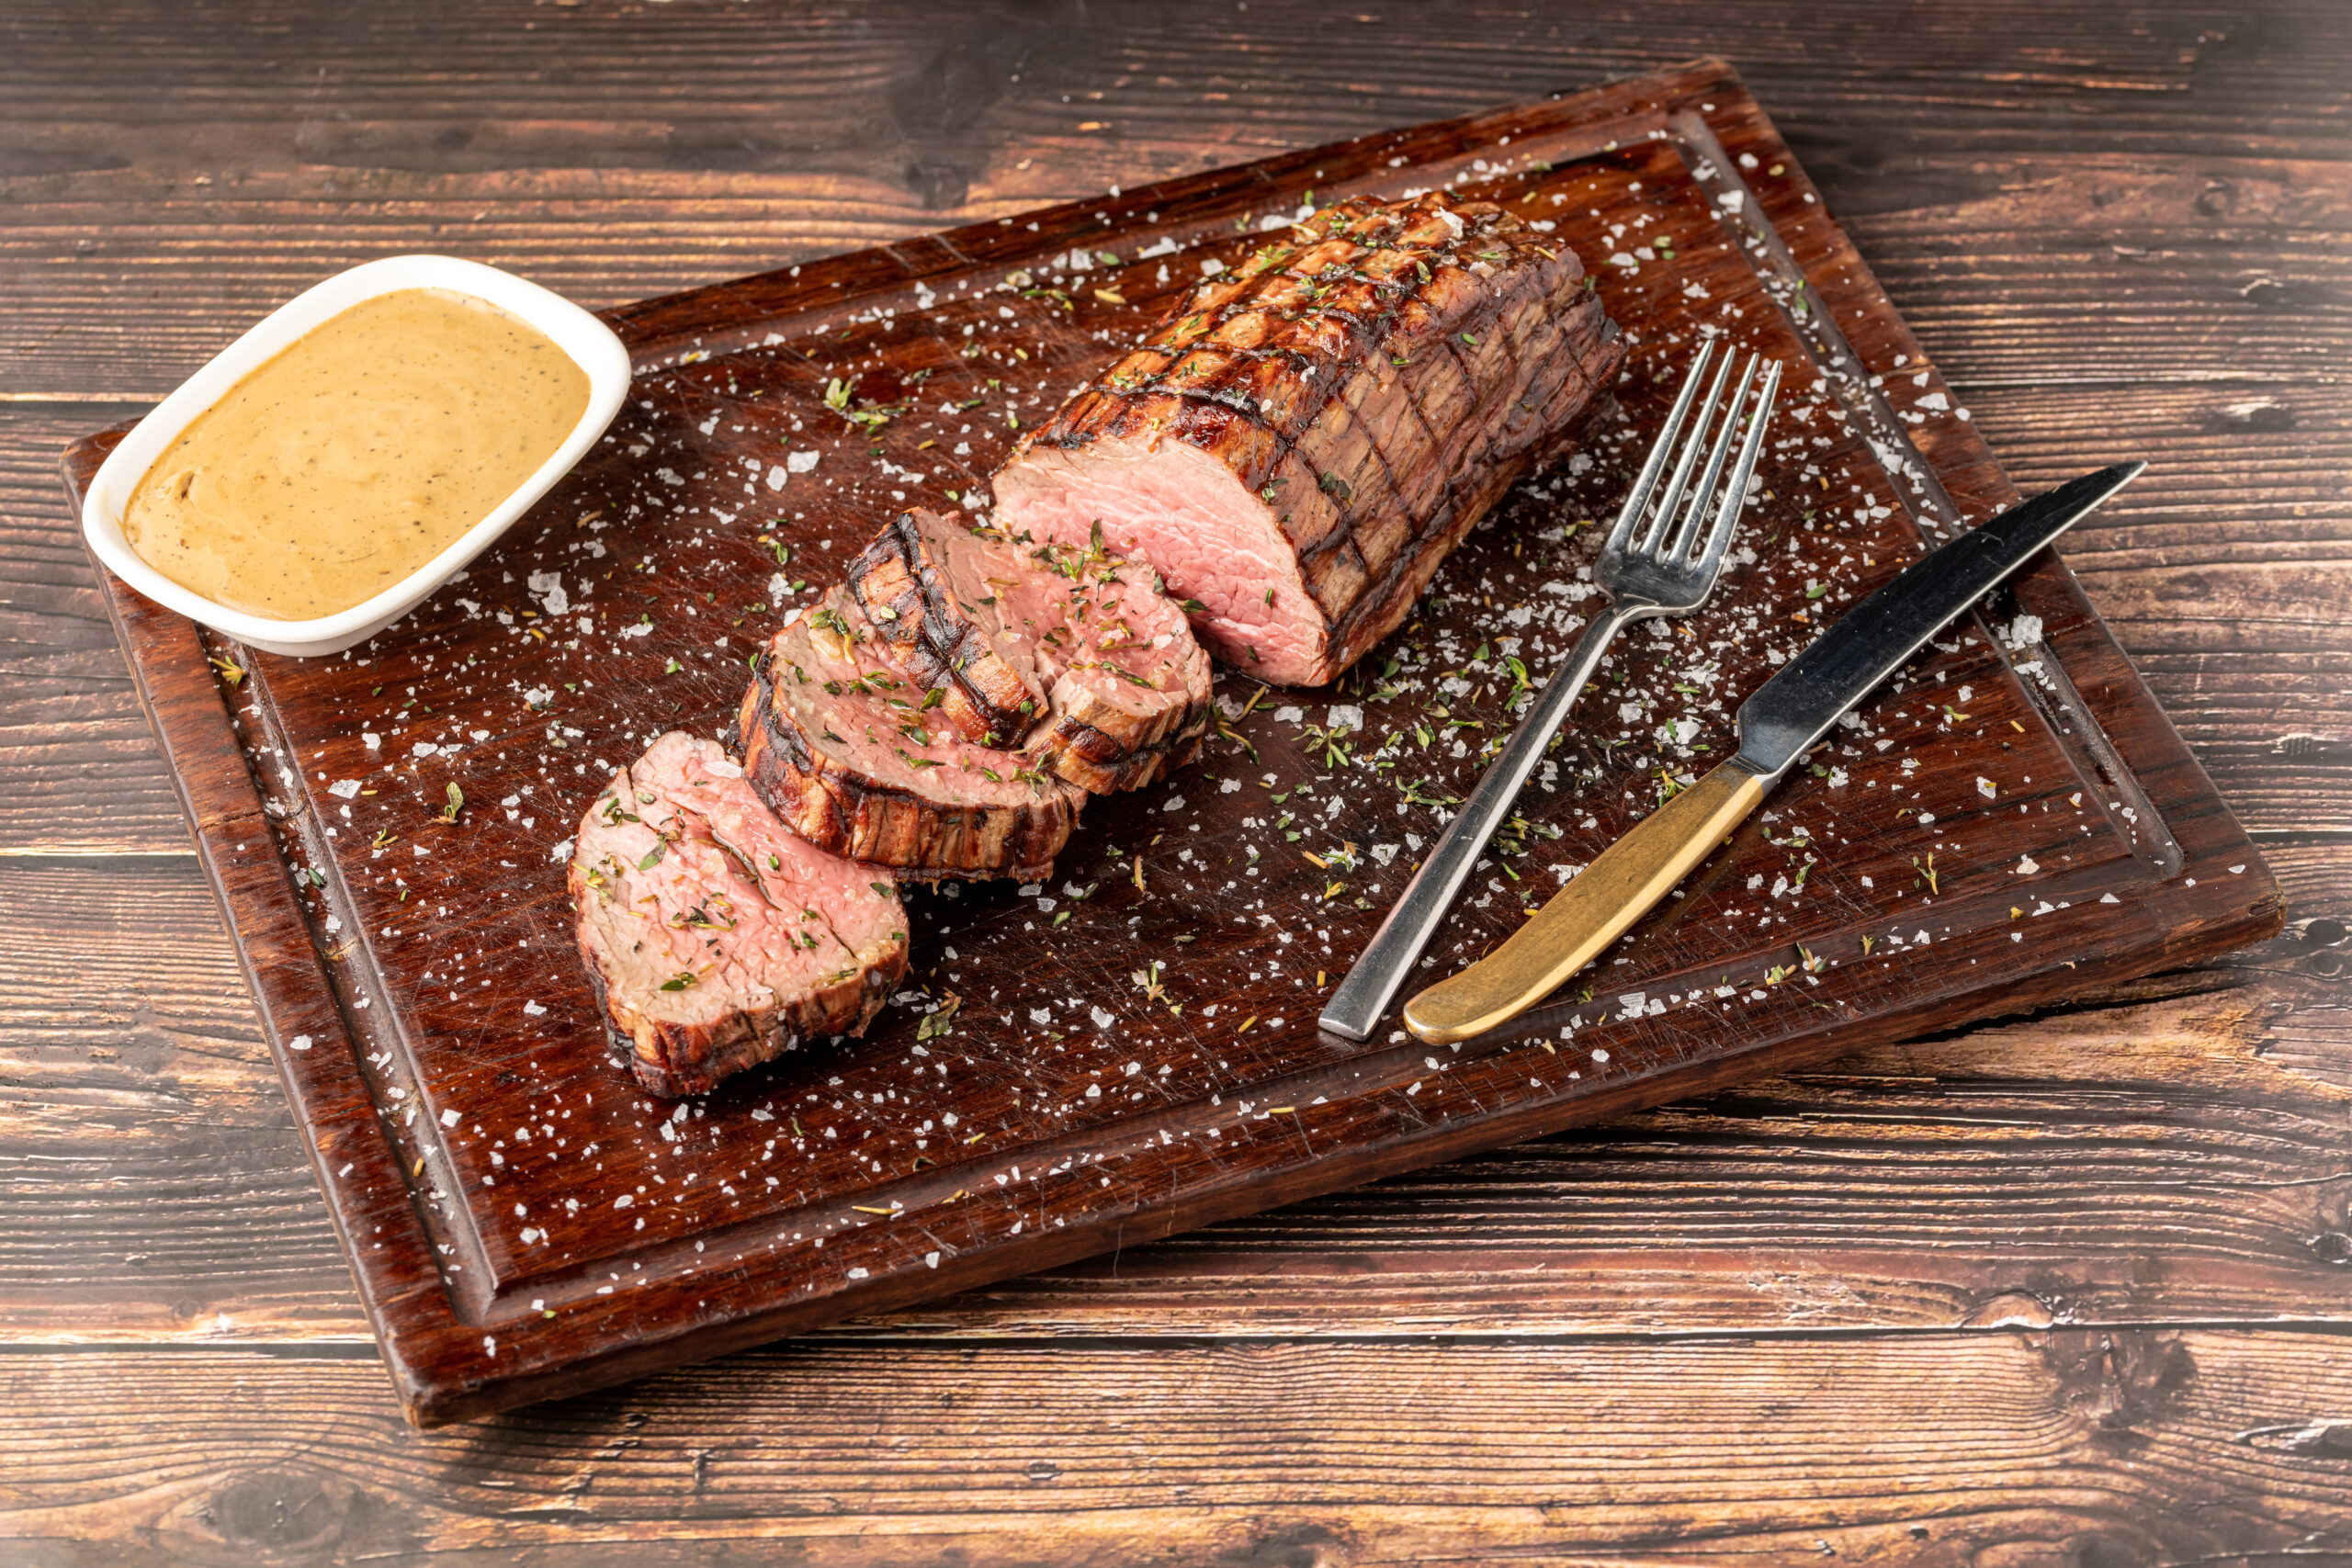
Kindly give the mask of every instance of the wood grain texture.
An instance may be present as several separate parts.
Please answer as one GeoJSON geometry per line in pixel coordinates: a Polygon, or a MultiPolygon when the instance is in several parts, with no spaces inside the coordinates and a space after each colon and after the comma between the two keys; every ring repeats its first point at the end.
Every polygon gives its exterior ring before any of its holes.
{"type": "Polygon", "coordinates": [[[815,1564],[1296,1565],[1753,1562],[1984,1563],[2336,1562],[2352,1551],[2352,1472],[2346,1463],[2352,1366],[2335,1335],[2120,1329],[1669,1345],[1565,1345],[1536,1338],[1412,1347],[1249,1340],[1136,1353],[1121,1346],[806,1344],[743,1356],[445,1433],[407,1432],[371,1367],[220,1353],[21,1357],[0,1360],[0,1398],[35,1413],[26,1443],[0,1456],[0,1527],[37,1561],[67,1562],[94,1540],[120,1566],[561,1560],[582,1566],[789,1561],[815,1564]]]}
{"type": "MultiPolygon", "coordinates": [[[[935,230],[943,214],[987,216],[1600,81],[1708,52],[1733,57],[1829,181],[1834,209],[1887,220],[1858,233],[1900,288],[1906,258],[1877,250],[1905,207],[1999,194],[2002,161],[2104,153],[2108,174],[2075,177],[2093,211],[2135,178],[2177,186],[2181,214],[2208,225],[2282,184],[2298,159],[2340,191],[2343,84],[2317,62],[2346,47],[2343,12],[2324,1],[2141,8],[2075,4],[2035,11],[2030,28],[1980,26],[1968,10],[1917,0],[1892,8],[1843,0],[1794,23],[1770,13],[1746,19],[1698,0],[1577,8],[1480,6],[1459,29],[1287,4],[1176,12],[1134,4],[935,17],[909,7],[751,4],[685,25],[628,5],[469,7],[459,27],[428,5],[390,17],[269,8],[191,25],[159,25],[140,0],[12,7],[8,93],[0,96],[0,147],[13,218],[0,231],[0,280],[18,300],[0,327],[0,389],[168,390],[209,353],[210,314],[252,320],[326,270],[421,244],[513,265],[594,306],[935,230]],[[146,69],[177,88],[135,105],[103,88],[146,69]],[[2235,160],[2250,178],[2209,190],[2196,160],[2235,160]],[[680,172],[699,176],[690,209],[669,205],[680,172]],[[175,296],[197,310],[159,314],[149,302],[175,296]]],[[[2067,305],[2072,256],[2036,257],[2034,231],[2015,228],[2009,282],[2041,297],[2028,353],[1979,338],[2036,373],[2106,367],[2067,305]]],[[[2343,251],[2253,242],[2246,258],[2272,281],[2241,312],[2339,298],[2343,251]]],[[[2129,342],[2162,356],[2182,341],[2154,320],[2129,342]]],[[[1974,250],[1964,230],[1930,243],[1974,250]]]]}
{"type": "Polygon", "coordinates": [[[0,809],[0,852],[168,854],[192,852],[186,823],[108,622],[97,581],[67,509],[55,494],[55,459],[74,428],[93,417],[130,417],[141,411],[122,404],[0,405],[0,764],[11,783],[0,809]]]}
{"type": "MultiPolygon", "coordinates": [[[[2243,818],[2257,832],[2312,824],[2314,809],[2341,830],[2346,794],[2327,748],[2280,747],[2285,736],[2341,734],[2343,587],[2334,575],[2352,514],[2343,486],[2345,408],[2326,368],[2352,352],[2352,334],[2333,288],[2245,293],[2288,254],[2349,254],[2340,203],[2243,211],[2220,244],[2210,185],[2269,167],[2206,159],[2185,174],[2173,164],[2065,153],[1984,161],[1934,152],[1906,162],[1904,206],[1874,184],[1857,227],[1874,262],[1901,258],[1887,284],[1908,318],[1945,310],[1957,293],[1978,290],[1969,319],[1940,321],[1930,336],[1956,396],[2028,488],[2068,477],[2094,454],[2149,453],[2156,465],[2138,485],[2069,536],[2065,556],[2243,818]],[[1995,230],[2025,255],[2055,231],[2069,241],[2032,287],[1983,290],[1966,237],[1995,230]],[[2248,318],[2321,353],[2267,371],[2227,362],[2248,318]],[[2103,255],[2168,269],[2167,299],[2152,302],[2103,255]],[[1996,361],[2004,344],[2054,335],[2050,355],[2007,374],[1996,361]],[[2120,311],[2081,307],[2122,288],[2135,340],[2119,343],[2106,323],[2120,311]],[[1944,236],[1928,248],[1909,230],[1917,221],[1944,236]]],[[[0,694],[0,716],[52,728],[7,751],[29,788],[0,805],[0,844],[164,850],[187,841],[163,774],[140,765],[142,722],[90,683],[111,652],[50,619],[63,584],[90,581],[50,479],[52,455],[109,404],[0,404],[1,559],[28,551],[8,604],[41,618],[11,623],[13,680],[0,694]],[[51,682],[52,649],[74,653],[62,682],[51,682]]],[[[607,250],[621,234],[702,223],[730,175],[664,173],[628,208],[566,209],[560,254],[607,250]]],[[[216,345],[260,314],[275,295],[229,311],[203,293],[267,255],[253,242],[218,254],[196,291],[152,278],[136,306],[207,333],[193,353],[216,345]]],[[[718,252],[644,279],[656,289],[743,265],[747,257],[718,252]]],[[[426,226],[389,235],[391,250],[437,243],[426,226]]],[[[200,211],[180,220],[191,243],[207,236],[200,211]]],[[[2343,164],[2309,165],[2339,184],[2343,164]]],[[[276,280],[296,288],[318,271],[276,280]]]]}

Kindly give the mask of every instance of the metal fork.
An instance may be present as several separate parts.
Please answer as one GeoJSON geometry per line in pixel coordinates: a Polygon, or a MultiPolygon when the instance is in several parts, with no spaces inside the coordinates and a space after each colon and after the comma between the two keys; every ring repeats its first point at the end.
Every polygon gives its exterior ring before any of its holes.
{"type": "Polygon", "coordinates": [[[1714,353],[1713,339],[1702,347],[1593,569],[1595,582],[1611,600],[1587,628],[1571,656],[1544,689],[1523,722],[1446,829],[1319,1018],[1323,1028],[1356,1040],[1367,1039],[1448,910],[1615,635],[1636,619],[1687,614],[1703,603],[1715,582],[1741,511],[1779,382],[1781,367],[1749,355],[1726,402],[1736,354],[1724,355],[1677,457],[1674,447],[1714,353]],[[1716,488],[1745,410],[1747,432],[1728,478],[1716,488]],[[1662,493],[1656,493],[1670,457],[1674,466],[1662,493]]]}

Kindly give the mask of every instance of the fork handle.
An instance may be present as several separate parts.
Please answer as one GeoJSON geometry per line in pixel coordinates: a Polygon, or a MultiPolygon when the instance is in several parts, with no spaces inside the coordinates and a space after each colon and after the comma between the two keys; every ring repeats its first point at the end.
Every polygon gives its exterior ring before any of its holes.
{"type": "Polygon", "coordinates": [[[1487,957],[1415,996],[1406,1007],[1406,1022],[1414,1034],[1431,1043],[1453,1043],[1500,1026],[1532,1007],[1597,956],[1722,841],[1754,808],[1778,777],[1735,756],[1681,791],[1615,842],[1487,957]]]}
{"type": "Polygon", "coordinates": [[[1572,654],[1538,696],[1523,722],[1445,829],[1355,964],[1348,972],[1318,1019],[1322,1027],[1357,1041],[1368,1038],[1469,876],[1613,637],[1627,623],[1655,612],[1647,604],[1613,603],[1589,625],[1572,654]]]}

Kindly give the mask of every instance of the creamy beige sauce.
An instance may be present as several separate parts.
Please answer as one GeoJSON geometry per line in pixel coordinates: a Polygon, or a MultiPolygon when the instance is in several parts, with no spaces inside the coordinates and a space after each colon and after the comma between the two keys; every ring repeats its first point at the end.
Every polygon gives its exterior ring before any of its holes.
{"type": "Polygon", "coordinates": [[[137,555],[174,581],[229,607],[277,619],[304,620],[351,608],[406,578],[488,514],[558,449],[587,409],[590,379],[570,355],[527,322],[469,295],[420,288],[374,297],[320,324],[253,372],[192,423],[141,477],[124,513],[124,533],[137,555]]]}

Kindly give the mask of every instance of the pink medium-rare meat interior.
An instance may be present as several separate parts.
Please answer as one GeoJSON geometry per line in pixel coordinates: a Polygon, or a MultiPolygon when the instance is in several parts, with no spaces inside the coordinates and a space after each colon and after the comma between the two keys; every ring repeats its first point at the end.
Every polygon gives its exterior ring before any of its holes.
{"type": "Polygon", "coordinates": [[[1301,576],[1296,550],[1283,536],[1272,507],[1246,489],[1227,463],[1181,440],[1103,435],[1073,453],[1040,447],[998,473],[994,482],[999,525],[1017,537],[1023,532],[1083,550],[1089,547],[1097,525],[1109,550],[1157,567],[1170,595],[1196,603],[1193,628],[1216,655],[1251,675],[1282,684],[1311,680],[1327,646],[1326,625],[1301,576]]]}
{"type": "Polygon", "coordinates": [[[596,944],[616,1018],[632,1011],[650,1023],[684,1032],[715,1027],[735,1012],[775,1008],[838,983],[850,972],[883,961],[906,940],[907,917],[886,874],[823,852],[786,832],[717,744],[673,730],[615,779],[591,809],[594,834],[581,842],[586,888],[579,915],[596,944]]]}
{"type": "Polygon", "coordinates": [[[1104,705],[1140,721],[1157,718],[1171,700],[1187,701],[1191,684],[1204,686],[1206,668],[1182,612],[1155,586],[1156,570],[1145,561],[1112,558],[1056,542],[1039,550],[972,538],[988,550],[983,591],[995,598],[993,609],[1009,637],[1018,640],[1023,666],[1050,694],[1049,712],[1057,717],[1080,705],[1104,705]]]}
{"type": "Polygon", "coordinates": [[[1205,728],[1212,681],[1209,660],[1179,605],[1163,592],[1159,573],[1146,561],[1112,555],[1102,543],[1084,550],[1029,535],[1030,544],[994,553],[1028,570],[990,576],[1003,581],[999,604],[1011,626],[1031,633],[1037,673],[1049,685],[1048,720],[1030,737],[1023,751],[1051,772],[1092,792],[1107,794],[1140,787],[1188,755],[1205,728]]]}

